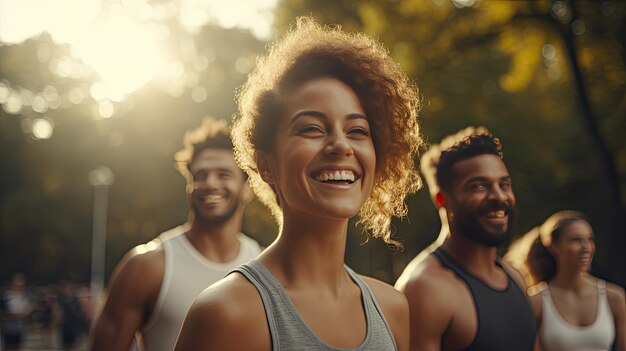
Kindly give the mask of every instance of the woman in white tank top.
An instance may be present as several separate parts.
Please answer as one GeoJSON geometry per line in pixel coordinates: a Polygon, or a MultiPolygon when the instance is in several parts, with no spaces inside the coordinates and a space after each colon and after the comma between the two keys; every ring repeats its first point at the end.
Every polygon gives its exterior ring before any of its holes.
{"type": "Polygon", "coordinates": [[[593,276],[588,273],[595,250],[594,233],[586,217],[581,213],[574,211],[560,211],[550,217],[539,227],[527,234],[535,237],[522,239],[518,242],[527,241],[525,266],[521,270],[526,272],[531,283],[542,282],[529,289],[531,302],[537,318],[539,331],[537,349],[548,351],[588,351],[613,350],[626,351],[626,314],[624,289],[616,285],[608,283],[593,276]]]}

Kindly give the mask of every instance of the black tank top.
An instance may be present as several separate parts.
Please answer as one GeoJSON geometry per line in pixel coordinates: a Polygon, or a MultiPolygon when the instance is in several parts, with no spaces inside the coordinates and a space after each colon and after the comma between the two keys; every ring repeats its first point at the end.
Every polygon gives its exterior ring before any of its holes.
{"type": "MultiPolygon", "coordinates": [[[[448,255],[442,248],[438,248],[434,253],[443,266],[453,271],[468,287],[471,292],[475,305],[477,317],[477,330],[473,341],[465,350],[470,351],[474,350],[489,351],[529,351],[533,350],[536,334],[536,321],[526,296],[504,269],[503,270],[508,278],[508,283],[506,288],[502,290],[496,290],[492,288],[472,273],[465,270],[448,255]]],[[[496,259],[496,264],[502,269],[501,263],[496,259]]]]}

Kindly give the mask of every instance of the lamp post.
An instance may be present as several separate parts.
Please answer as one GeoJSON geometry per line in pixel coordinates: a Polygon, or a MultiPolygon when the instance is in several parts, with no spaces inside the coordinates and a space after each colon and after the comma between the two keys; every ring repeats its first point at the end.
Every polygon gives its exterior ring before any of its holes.
{"type": "Polygon", "coordinates": [[[110,168],[104,166],[100,166],[89,172],[89,182],[94,188],[93,226],[92,239],[91,281],[90,286],[92,300],[95,304],[99,299],[104,287],[105,255],[107,223],[108,195],[109,187],[114,183],[114,175],[110,168]]]}

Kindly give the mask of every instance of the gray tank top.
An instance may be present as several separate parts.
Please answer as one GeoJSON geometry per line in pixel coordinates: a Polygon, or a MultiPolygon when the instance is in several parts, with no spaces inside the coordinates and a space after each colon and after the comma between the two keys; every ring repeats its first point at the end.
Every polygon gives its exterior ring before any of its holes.
{"type": "MultiPolygon", "coordinates": [[[[327,344],[317,336],[309,328],[299,314],[282,286],[258,260],[254,259],[230,272],[238,272],[245,276],[257,289],[263,302],[272,342],[272,350],[276,351],[281,350],[347,350],[335,348],[327,344]]],[[[359,286],[365,311],[367,327],[366,337],[362,344],[352,350],[369,350],[376,351],[397,350],[394,338],[380,308],[366,283],[359,278],[347,265],[346,270],[354,282],[359,286]]]]}

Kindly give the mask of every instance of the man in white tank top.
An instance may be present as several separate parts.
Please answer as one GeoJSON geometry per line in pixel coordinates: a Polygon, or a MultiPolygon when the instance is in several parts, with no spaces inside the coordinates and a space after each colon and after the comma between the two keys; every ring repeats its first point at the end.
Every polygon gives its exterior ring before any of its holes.
{"type": "Polygon", "coordinates": [[[108,288],[108,297],[92,329],[91,350],[128,351],[137,335],[140,348],[147,351],[173,350],[186,313],[198,294],[233,268],[255,257],[260,251],[259,243],[240,233],[245,205],[252,200],[253,194],[248,184],[246,175],[237,165],[234,159],[227,123],[207,118],[200,128],[186,134],[184,140],[185,148],[176,154],[177,167],[187,181],[187,190],[190,206],[190,211],[187,223],[161,234],[150,242],[132,249],[120,262],[113,273],[108,288]]]}

